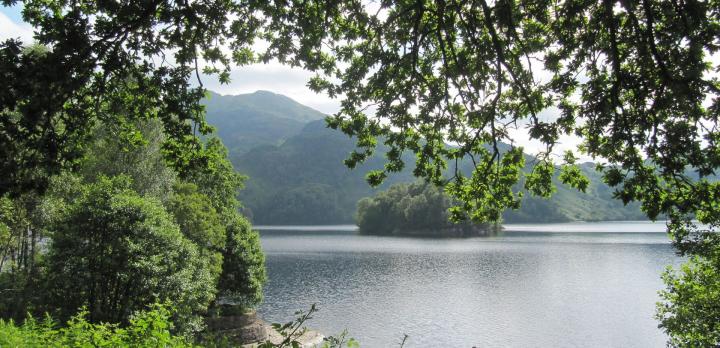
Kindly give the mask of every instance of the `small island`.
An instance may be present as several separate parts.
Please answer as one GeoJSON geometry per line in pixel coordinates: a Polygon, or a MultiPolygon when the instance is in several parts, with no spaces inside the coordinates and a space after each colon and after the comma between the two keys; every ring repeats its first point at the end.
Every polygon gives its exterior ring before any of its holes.
{"type": "Polygon", "coordinates": [[[372,197],[363,198],[358,203],[356,215],[356,220],[360,234],[380,235],[459,238],[464,237],[489,236],[497,233],[500,229],[500,225],[496,223],[475,223],[468,221],[454,223],[449,220],[448,210],[452,205],[452,199],[440,189],[433,185],[423,182],[417,182],[410,184],[396,184],[372,197]]]}

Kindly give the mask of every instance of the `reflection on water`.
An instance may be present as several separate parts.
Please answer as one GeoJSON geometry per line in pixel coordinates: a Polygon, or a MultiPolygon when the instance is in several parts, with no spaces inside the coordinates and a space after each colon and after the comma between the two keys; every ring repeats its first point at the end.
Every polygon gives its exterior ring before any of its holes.
{"type": "Polygon", "coordinates": [[[269,321],[285,321],[292,318],[292,312],[317,303],[320,310],[309,325],[327,334],[338,333],[346,328],[366,347],[395,347],[405,334],[410,335],[406,347],[572,347],[640,347],[663,346],[665,338],[653,318],[656,293],[662,286],[659,274],[667,264],[679,262],[663,233],[657,232],[652,224],[595,224],[593,232],[579,228],[562,229],[528,225],[521,228],[509,228],[498,237],[463,239],[425,239],[359,236],[348,230],[342,231],[277,231],[265,230],[261,232],[270,279],[265,291],[265,302],[259,311],[269,321]]]}

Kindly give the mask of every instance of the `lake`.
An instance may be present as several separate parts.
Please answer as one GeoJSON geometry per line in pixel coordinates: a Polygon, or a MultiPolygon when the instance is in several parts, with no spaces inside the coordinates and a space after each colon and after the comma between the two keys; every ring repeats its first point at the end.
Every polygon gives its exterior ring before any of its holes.
{"type": "Polygon", "coordinates": [[[505,225],[505,231],[497,237],[462,239],[432,239],[362,236],[356,234],[354,226],[280,227],[258,226],[266,255],[269,280],[265,288],[265,303],[258,309],[261,316],[272,323],[292,320],[295,310],[306,310],[315,302],[320,310],[307,325],[330,336],[348,329],[350,336],[359,340],[362,347],[397,347],[405,334],[409,336],[404,347],[663,347],[666,339],[653,317],[658,290],[664,286],[659,276],[667,265],[681,262],[668,242],[663,223],[637,222],[505,225]]]}

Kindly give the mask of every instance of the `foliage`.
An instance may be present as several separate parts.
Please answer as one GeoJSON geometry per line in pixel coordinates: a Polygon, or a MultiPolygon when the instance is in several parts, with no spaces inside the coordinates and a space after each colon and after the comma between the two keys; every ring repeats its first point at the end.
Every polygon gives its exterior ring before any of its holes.
{"type": "MultiPolygon", "coordinates": [[[[37,29],[36,41],[48,49],[38,54],[25,52],[23,43],[15,39],[6,40],[0,47],[0,78],[9,85],[0,92],[0,108],[3,120],[0,129],[0,146],[4,160],[0,169],[0,195],[9,192],[15,193],[46,189],[49,177],[74,166],[85,150],[92,127],[97,121],[131,125],[135,119],[161,118],[166,136],[163,147],[166,157],[178,172],[206,163],[207,157],[197,134],[208,134],[211,129],[204,120],[203,106],[199,103],[205,94],[199,75],[203,73],[217,76],[222,83],[229,82],[229,69],[232,64],[243,65],[259,60],[267,61],[275,57],[289,62],[289,55],[308,54],[314,44],[310,38],[298,48],[294,41],[300,36],[282,22],[297,22],[296,13],[313,14],[313,18],[303,18],[302,22],[313,23],[314,31],[322,34],[322,29],[315,20],[321,17],[316,4],[293,2],[284,7],[264,2],[234,2],[228,1],[197,3],[155,1],[126,3],[102,2],[73,3],[29,0],[23,2],[23,19],[37,29]],[[271,43],[264,54],[257,56],[250,47],[259,37],[271,43]],[[188,80],[196,76],[199,87],[193,87],[188,80]],[[49,151],[23,151],[29,148],[49,151]]],[[[123,135],[131,141],[136,133],[129,127],[123,135]]],[[[328,8],[327,18],[336,16],[337,10],[328,8]]],[[[17,1],[3,1],[5,6],[17,1]]]]}
{"type": "Polygon", "coordinates": [[[210,152],[208,166],[185,172],[186,177],[206,186],[201,190],[194,184],[179,181],[159,154],[162,137],[157,121],[137,121],[143,139],[137,144],[127,143],[113,135],[117,129],[111,125],[100,127],[92,133],[95,145],[81,163],[79,176],[66,173],[54,178],[45,194],[26,193],[15,198],[2,198],[2,227],[8,226],[9,235],[3,234],[3,262],[5,272],[0,273],[0,284],[4,290],[0,305],[1,316],[22,319],[29,313],[54,312],[64,319],[81,304],[87,303],[90,309],[89,320],[125,323],[129,312],[152,301],[170,298],[178,302],[174,320],[180,330],[189,333],[202,329],[201,316],[215,296],[225,253],[237,262],[227,267],[237,276],[237,283],[226,282],[224,291],[242,300],[245,310],[260,303],[265,278],[264,261],[257,236],[246,224],[233,230],[235,210],[239,205],[235,196],[243,177],[235,172],[220,141],[212,137],[206,145],[210,152]],[[47,237],[50,248],[48,271],[25,259],[46,258],[47,248],[35,248],[35,242],[47,237]],[[233,248],[226,250],[226,229],[232,230],[233,248]],[[109,181],[104,175],[129,175],[109,181]],[[185,238],[178,238],[176,222],[185,238]],[[87,205],[94,198],[104,203],[87,205]],[[164,200],[164,207],[159,205],[158,199],[164,200]],[[65,249],[58,253],[57,246],[65,249]]]}
{"type": "Polygon", "coordinates": [[[449,221],[449,217],[452,200],[446,194],[436,187],[427,183],[418,182],[411,184],[399,184],[391,186],[387,191],[382,191],[373,197],[365,198],[359,201],[356,218],[361,233],[386,235],[390,234],[403,235],[453,236],[458,237],[487,234],[492,232],[498,227],[488,224],[477,224],[467,223],[454,224],[449,221]]]}
{"type": "Polygon", "coordinates": [[[181,177],[187,181],[197,185],[198,191],[209,197],[212,205],[223,218],[227,218],[227,215],[236,211],[240,206],[237,196],[238,192],[243,186],[244,176],[236,172],[228,158],[228,152],[219,138],[212,137],[205,142],[206,162],[203,166],[189,168],[181,173],[181,177]]]}
{"type": "MultiPolygon", "coordinates": [[[[0,44],[0,79],[7,85],[0,94],[0,195],[46,190],[50,177],[75,166],[86,149],[94,122],[129,124],[140,118],[160,118],[167,138],[163,144],[164,155],[182,176],[189,168],[205,166],[209,157],[196,133],[209,133],[200,99],[205,95],[201,83],[191,88],[191,75],[215,74],[222,83],[228,83],[230,66],[274,59],[319,73],[308,83],[312,89],[343,98],[341,112],[328,119],[329,125],[357,138],[358,149],[345,161],[351,168],[370,157],[380,138],[389,149],[385,168],[368,174],[368,181],[375,186],[404,167],[403,151],[416,153],[414,174],[440,186],[448,181],[447,190],[459,203],[452,216],[457,219],[498,220],[505,209],[519,207],[522,196],[511,188],[525,177],[524,187],[534,195],[548,196],[555,169],[551,155],[562,135],[578,135],[583,141],[581,152],[605,160],[600,169],[607,184],[616,189],[615,197],[625,202],[638,201],[650,219],[663,215],[670,219],[669,231],[681,254],[712,258],[711,252],[720,241],[720,235],[710,233],[720,227],[719,182],[708,179],[720,165],[717,120],[720,104],[716,54],[720,3],[688,1],[494,1],[386,1],[379,4],[360,1],[216,2],[77,2],[25,0],[23,18],[36,28],[36,40],[47,48],[26,49],[17,39],[0,44]],[[499,142],[512,142],[513,127],[526,126],[531,139],[546,145],[530,175],[521,172],[525,158],[518,146],[501,152],[499,142]],[[475,166],[469,175],[456,170],[453,164],[468,157],[475,166]],[[267,40],[267,49],[257,54],[251,48],[256,39],[267,40]],[[546,110],[555,110],[558,117],[542,117],[546,110]],[[459,146],[446,148],[446,141],[459,146]]],[[[561,181],[582,191],[586,184],[570,161],[564,160],[561,181]]],[[[123,135],[132,140],[132,128],[123,135]]]]}
{"type": "Polygon", "coordinates": [[[68,208],[66,199],[78,196],[79,178],[69,173],[52,178],[50,190],[44,195],[29,193],[12,198],[7,196],[0,198],[0,235],[2,239],[0,246],[0,288],[2,292],[0,299],[0,312],[4,318],[24,319],[28,313],[34,313],[41,310],[42,291],[38,291],[42,286],[45,274],[44,259],[48,237],[52,235],[52,225],[58,221],[68,208]]]}
{"type": "Polygon", "coordinates": [[[262,288],[267,279],[265,267],[265,258],[261,248],[259,234],[252,229],[248,221],[236,212],[228,221],[225,228],[225,246],[222,253],[223,259],[222,273],[218,283],[218,298],[221,304],[234,306],[236,310],[243,311],[258,305],[263,299],[262,288]]]}
{"type": "Polygon", "coordinates": [[[343,330],[339,335],[335,336],[330,336],[323,338],[324,341],[321,347],[324,348],[338,348],[342,347],[353,348],[360,348],[360,343],[353,338],[348,338],[348,330],[343,330]]]}
{"type": "Polygon", "coordinates": [[[228,152],[218,137],[210,137],[206,143],[208,161],[205,166],[190,168],[183,173],[182,177],[193,184],[183,184],[176,186],[176,192],[169,204],[169,208],[174,214],[184,233],[210,255],[213,273],[219,276],[217,283],[218,298],[215,303],[222,312],[248,310],[258,305],[262,300],[262,287],[266,280],[264,257],[257,232],[252,230],[248,221],[238,214],[240,204],[236,197],[245,177],[237,173],[228,158],[228,152]]]}
{"type": "Polygon", "coordinates": [[[86,181],[92,182],[101,176],[113,177],[119,175],[125,175],[131,178],[133,190],[144,196],[149,195],[165,201],[172,189],[172,185],[176,178],[176,174],[167,166],[161,152],[161,147],[165,137],[162,130],[162,126],[158,120],[139,120],[130,125],[102,124],[96,127],[92,134],[92,144],[79,165],[79,172],[86,181]],[[128,141],[122,134],[129,131],[125,128],[132,128],[133,141],[128,141]]]}
{"type": "Polygon", "coordinates": [[[310,320],[317,309],[314,303],[307,312],[299,311],[295,312],[296,318],[295,320],[282,324],[278,323],[274,323],[271,325],[284,339],[278,344],[274,344],[269,341],[267,341],[259,345],[259,348],[272,348],[276,347],[280,348],[284,348],[288,347],[297,348],[302,345],[296,340],[308,330],[304,325],[306,321],[310,320]]]}
{"type": "MultiPolygon", "coordinates": [[[[273,329],[277,330],[284,340],[276,344],[269,341],[261,343],[257,348],[298,348],[302,346],[298,339],[307,332],[307,328],[304,326],[307,321],[312,319],[312,315],[318,311],[317,307],[314,303],[307,312],[299,311],[295,313],[296,317],[294,320],[283,324],[277,323],[272,324],[273,329]]],[[[351,348],[358,348],[359,344],[354,338],[347,338],[347,331],[345,330],[340,335],[325,337],[321,348],[340,348],[344,347],[351,348]]]]}
{"type": "Polygon", "coordinates": [[[165,306],[153,305],[150,309],[138,312],[131,317],[127,326],[122,328],[114,324],[94,324],[87,321],[88,311],[82,310],[67,321],[66,325],[60,327],[49,317],[47,317],[41,322],[29,317],[22,325],[17,325],[12,321],[5,321],[0,318],[0,346],[7,347],[127,347],[192,347],[183,337],[171,335],[172,323],[170,319],[171,313],[165,306]]]}
{"type": "Polygon", "coordinates": [[[198,247],[199,256],[209,267],[209,271],[215,279],[219,276],[222,266],[222,256],[221,252],[225,246],[225,229],[221,217],[214,208],[211,199],[207,196],[199,192],[196,185],[185,183],[177,183],[174,187],[174,191],[166,204],[167,210],[173,217],[183,235],[198,247]]]}
{"type": "Polygon", "coordinates": [[[50,310],[54,308],[61,319],[69,317],[78,308],[86,304],[88,312],[87,319],[94,322],[126,323],[132,313],[156,302],[169,301],[176,306],[178,329],[187,332],[198,331],[200,322],[197,315],[207,308],[214,295],[212,277],[198,253],[197,247],[182,235],[178,227],[157,200],[140,196],[130,189],[131,181],[123,176],[110,179],[102,178],[95,183],[88,185],[80,198],[73,202],[67,214],[55,227],[48,257],[48,281],[46,291],[50,310]]]}
{"type": "Polygon", "coordinates": [[[717,347],[720,342],[720,311],[718,307],[720,303],[720,255],[716,249],[714,258],[693,257],[678,270],[668,269],[663,275],[667,288],[659,293],[664,302],[658,303],[656,317],[660,321],[660,325],[670,336],[670,345],[678,347],[717,347]]]}
{"type": "MultiPolygon", "coordinates": [[[[390,177],[380,186],[375,188],[369,187],[364,181],[364,173],[369,170],[377,170],[383,168],[383,159],[378,153],[354,170],[349,170],[341,163],[345,155],[353,149],[352,140],[338,132],[325,128],[323,122],[317,121],[307,124],[303,130],[278,146],[260,146],[241,154],[230,149],[230,157],[237,168],[248,175],[245,189],[239,193],[243,205],[251,211],[252,222],[262,224],[318,224],[353,223],[357,203],[361,198],[373,195],[397,183],[413,181],[412,168],[406,168],[390,177]]],[[[502,220],[509,223],[582,221],[601,220],[641,220],[646,218],[636,203],[631,203],[627,206],[612,197],[613,190],[604,183],[590,162],[578,165],[581,172],[591,180],[584,193],[560,184],[559,170],[555,171],[553,183],[557,184],[556,192],[548,199],[526,195],[520,208],[504,212],[502,220]]],[[[469,173],[472,169],[472,161],[460,162],[461,170],[469,173]]],[[[523,192],[521,181],[514,189],[523,192]]],[[[532,169],[529,164],[522,170],[526,172],[532,169]]],[[[408,152],[404,157],[413,159],[408,152]]],[[[533,158],[526,156],[528,163],[533,158]]],[[[229,143],[233,139],[222,139],[229,143]]]]}

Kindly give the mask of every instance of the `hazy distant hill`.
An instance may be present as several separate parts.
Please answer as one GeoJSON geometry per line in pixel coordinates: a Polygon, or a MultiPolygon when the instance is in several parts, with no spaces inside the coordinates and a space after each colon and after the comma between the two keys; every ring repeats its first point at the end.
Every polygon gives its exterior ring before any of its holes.
{"type": "MultiPolygon", "coordinates": [[[[230,156],[236,168],[250,177],[240,198],[251,213],[255,224],[313,224],[352,223],[357,201],[397,182],[408,182],[416,180],[411,174],[413,157],[408,156],[408,168],[404,172],[391,176],[383,186],[377,189],[370,188],[363,177],[368,170],[381,168],[384,163],[382,158],[374,158],[355,170],[347,169],[342,162],[354,148],[354,141],[342,133],[326,128],[323,114],[280,95],[267,92],[257,92],[252,94],[236,96],[212,96],[207,105],[209,122],[218,128],[218,133],[230,150],[230,156]]],[[[506,222],[551,222],[585,220],[631,220],[645,218],[636,205],[626,207],[619,201],[612,198],[612,190],[601,182],[592,164],[584,164],[583,169],[592,180],[587,195],[560,185],[556,194],[549,200],[526,196],[521,210],[506,212],[505,217],[506,222]]]]}
{"type": "MultiPolygon", "coordinates": [[[[347,135],[326,128],[323,120],[309,123],[298,135],[291,137],[279,146],[263,146],[255,148],[246,153],[231,157],[236,168],[250,177],[241,196],[244,205],[252,210],[254,222],[268,224],[304,224],[351,223],[358,199],[374,194],[376,190],[371,188],[363,178],[368,170],[380,168],[383,163],[378,157],[353,170],[346,168],[343,161],[354,148],[354,143],[347,135]]],[[[407,172],[393,176],[383,188],[390,183],[411,181],[415,179],[407,172]]]]}
{"type": "Polygon", "coordinates": [[[235,154],[244,153],[257,146],[264,145],[279,145],[287,138],[298,133],[307,122],[322,119],[326,116],[318,111],[298,103],[285,96],[266,91],[258,91],[250,94],[234,95],[221,95],[211,92],[209,97],[205,101],[208,122],[217,128],[217,133],[231,152],[235,154]]]}
{"type": "MultiPolygon", "coordinates": [[[[412,158],[408,158],[409,170],[390,176],[384,185],[377,189],[370,188],[363,177],[368,170],[381,168],[384,162],[381,158],[374,158],[355,170],[350,170],[341,163],[355,146],[353,140],[339,132],[325,128],[323,120],[310,123],[297,135],[290,138],[280,146],[265,146],[256,148],[244,154],[232,157],[237,169],[250,176],[246,190],[240,195],[243,202],[253,213],[254,222],[265,224],[307,224],[352,223],[357,201],[397,182],[410,182],[415,180],[411,173],[412,158]]],[[[620,201],[612,198],[612,190],[601,181],[592,164],[584,164],[582,168],[592,181],[586,195],[561,184],[553,197],[548,200],[527,195],[520,210],[507,212],[504,217],[506,222],[545,222],[607,220],[635,220],[645,218],[636,205],[625,207],[620,201]]]]}
{"type": "Polygon", "coordinates": [[[591,163],[580,164],[581,169],[591,182],[585,193],[580,192],[559,183],[556,174],[555,181],[557,190],[550,199],[539,198],[526,194],[519,210],[505,212],[504,217],[505,221],[517,223],[532,222],[596,221],[609,220],[642,220],[647,219],[640,209],[638,203],[632,203],[625,207],[621,201],[612,197],[613,189],[603,183],[599,174],[594,169],[595,165],[591,163]]]}

